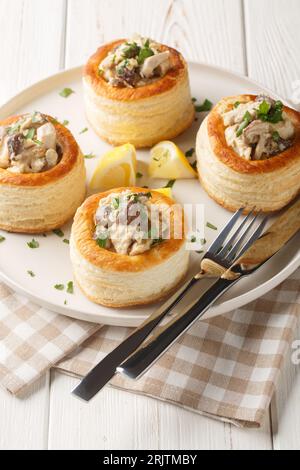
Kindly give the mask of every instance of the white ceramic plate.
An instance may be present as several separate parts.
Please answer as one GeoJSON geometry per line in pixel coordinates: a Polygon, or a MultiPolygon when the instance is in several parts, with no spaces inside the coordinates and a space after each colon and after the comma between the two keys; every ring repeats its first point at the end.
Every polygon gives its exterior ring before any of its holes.
{"type": "MultiPolygon", "coordinates": [[[[85,298],[75,284],[74,294],[56,290],[53,285],[60,283],[65,284],[72,279],[72,271],[69,256],[69,246],[53,233],[33,237],[41,243],[39,249],[30,249],[26,243],[32,239],[31,235],[9,234],[0,231],[7,239],[0,244],[0,277],[15,290],[25,295],[40,305],[61,313],[80,319],[102,323],[129,326],[137,326],[156,306],[131,309],[111,309],[94,304],[85,298]],[[28,270],[35,272],[35,278],[29,275],[28,270]]],[[[81,81],[81,68],[77,67],[50,77],[30,87],[19,94],[0,109],[0,119],[12,114],[28,111],[38,110],[56,117],[61,121],[69,119],[69,127],[85,154],[93,153],[100,157],[110,146],[101,141],[90,128],[87,133],[79,134],[82,129],[89,126],[85,118],[82,96],[81,81]],[[58,92],[65,87],[70,87],[76,92],[67,98],[62,98],[58,92]]],[[[299,236],[253,276],[243,280],[235,286],[207,313],[206,317],[222,314],[242,306],[257,298],[276,286],[292,273],[300,265],[299,236]]],[[[189,66],[192,94],[201,103],[206,97],[215,103],[223,96],[243,93],[268,91],[257,84],[243,77],[218,68],[190,62],[189,66]]],[[[219,206],[207,196],[196,180],[177,180],[174,186],[174,196],[180,203],[204,203],[204,219],[215,225],[220,230],[231,214],[219,206]]],[[[195,146],[195,135],[204,116],[201,112],[192,128],[175,140],[185,151],[195,146]]],[[[146,163],[149,151],[138,151],[139,171],[146,175],[146,163]]],[[[207,241],[206,246],[215,238],[218,232],[206,227],[204,236],[207,241]]],[[[144,176],[137,184],[158,187],[166,183],[159,181],[148,182],[144,176]]],[[[191,273],[195,271],[201,258],[199,254],[193,253],[191,261],[191,273]]],[[[89,177],[97,162],[97,158],[85,160],[89,177]]],[[[65,238],[69,237],[71,222],[62,228],[65,238]]],[[[199,285],[191,295],[199,294],[200,288],[206,288],[207,284],[203,282],[203,287],[199,285]]]]}

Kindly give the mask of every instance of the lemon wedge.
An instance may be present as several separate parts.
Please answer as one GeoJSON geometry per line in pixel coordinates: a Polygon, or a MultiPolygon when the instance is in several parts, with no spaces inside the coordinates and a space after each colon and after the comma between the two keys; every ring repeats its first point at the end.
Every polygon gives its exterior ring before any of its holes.
{"type": "Polygon", "coordinates": [[[196,171],[192,168],[184,154],[172,141],[162,141],[153,147],[150,152],[150,163],[148,169],[149,176],[155,178],[165,178],[172,179],[195,178],[197,175],[196,171]]]}
{"type": "Polygon", "coordinates": [[[104,154],[100,160],[92,176],[89,184],[89,188],[94,191],[104,191],[123,186],[135,186],[136,182],[136,153],[135,148],[132,144],[128,143],[121,146],[116,147],[104,154]]]}
{"type": "Polygon", "coordinates": [[[173,198],[172,193],[172,188],[154,188],[153,190],[162,194],[172,199],[173,198]]]}

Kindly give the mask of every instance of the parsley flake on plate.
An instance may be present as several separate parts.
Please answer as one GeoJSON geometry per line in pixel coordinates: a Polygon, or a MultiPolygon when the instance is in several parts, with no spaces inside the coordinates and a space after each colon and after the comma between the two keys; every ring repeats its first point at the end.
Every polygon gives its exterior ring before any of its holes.
{"type": "Polygon", "coordinates": [[[32,248],[33,249],[38,248],[39,246],[39,242],[33,238],[30,242],[27,242],[28,247],[32,248]]]}
{"type": "Polygon", "coordinates": [[[6,238],[4,236],[0,235],[0,243],[6,240],[6,238]]]}
{"type": "Polygon", "coordinates": [[[59,94],[61,97],[68,98],[71,94],[76,93],[70,88],[67,87],[65,88],[59,92],[59,94]]]}
{"type": "Polygon", "coordinates": [[[35,277],[35,273],[31,270],[29,270],[26,272],[30,275],[28,276],[35,277]]]}
{"type": "Polygon", "coordinates": [[[163,187],[166,188],[171,188],[173,187],[176,180],[174,178],[173,180],[169,180],[165,186],[163,187]]]}
{"type": "Polygon", "coordinates": [[[64,284],[55,284],[54,287],[56,290],[60,290],[60,291],[64,290],[64,286],[65,288],[64,284]]]}
{"type": "Polygon", "coordinates": [[[53,233],[59,237],[62,237],[60,238],[64,237],[64,232],[60,229],[55,229],[54,228],[53,233]]]}
{"type": "Polygon", "coordinates": [[[67,293],[72,294],[74,293],[74,290],[73,281],[69,281],[67,284],[67,293]]]}
{"type": "Polygon", "coordinates": [[[63,243],[68,244],[69,244],[69,240],[65,238],[63,239],[63,243]]]}
{"type": "Polygon", "coordinates": [[[217,230],[217,227],[211,223],[209,222],[207,222],[206,225],[207,227],[213,230],[217,230]]]}
{"type": "Polygon", "coordinates": [[[185,156],[189,158],[190,157],[192,157],[195,151],[195,150],[196,149],[192,148],[190,149],[185,152],[185,156]]]}
{"type": "Polygon", "coordinates": [[[196,112],[206,112],[211,110],[213,106],[213,104],[210,100],[206,99],[205,99],[203,103],[199,105],[195,105],[195,108],[196,112]]]}
{"type": "Polygon", "coordinates": [[[92,153],[88,153],[90,154],[85,154],[84,157],[86,159],[90,159],[95,158],[96,155],[92,153]]]}
{"type": "Polygon", "coordinates": [[[82,134],[88,131],[88,128],[86,127],[82,129],[79,133],[80,134],[82,134]]]}

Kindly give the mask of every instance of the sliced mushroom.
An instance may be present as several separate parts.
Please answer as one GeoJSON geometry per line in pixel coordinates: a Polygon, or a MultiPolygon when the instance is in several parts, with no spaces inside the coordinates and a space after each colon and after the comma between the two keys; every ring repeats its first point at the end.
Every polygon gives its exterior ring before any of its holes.
{"type": "Polygon", "coordinates": [[[291,120],[287,118],[287,117],[284,112],[283,115],[284,120],[272,125],[274,131],[277,131],[280,137],[281,138],[285,140],[290,138],[293,137],[295,130],[293,124],[291,120]]]}
{"type": "Polygon", "coordinates": [[[55,149],[56,147],[56,130],[53,124],[49,122],[45,123],[47,124],[44,124],[37,129],[37,140],[41,142],[42,142],[46,149],[51,149],[49,148],[55,149]]]}
{"type": "Polygon", "coordinates": [[[21,133],[17,133],[10,137],[7,142],[8,151],[10,155],[10,156],[15,155],[21,154],[24,148],[25,136],[21,133]]]}
{"type": "Polygon", "coordinates": [[[39,172],[46,166],[46,162],[45,158],[38,158],[31,161],[31,171],[35,173],[38,172],[39,172]]]}
{"type": "Polygon", "coordinates": [[[48,167],[50,168],[56,165],[56,164],[58,160],[58,155],[56,151],[57,150],[52,149],[48,149],[46,152],[45,156],[48,167]]]}
{"type": "Polygon", "coordinates": [[[155,69],[165,63],[169,64],[169,55],[170,55],[169,51],[165,51],[158,54],[153,55],[145,59],[141,69],[141,76],[146,78],[150,78],[153,76],[154,72],[155,69]]]}
{"type": "Polygon", "coordinates": [[[244,139],[247,144],[253,144],[258,143],[261,137],[264,136],[269,135],[271,131],[271,126],[269,123],[261,121],[262,120],[254,120],[246,127],[243,133],[244,139]]]}

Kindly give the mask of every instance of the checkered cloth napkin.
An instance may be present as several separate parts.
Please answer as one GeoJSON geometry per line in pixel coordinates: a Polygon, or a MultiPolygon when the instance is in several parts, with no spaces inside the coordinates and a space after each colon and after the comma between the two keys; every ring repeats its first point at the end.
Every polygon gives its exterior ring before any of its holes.
{"type": "MultiPolygon", "coordinates": [[[[118,375],[112,381],[113,386],[160,399],[206,415],[242,426],[260,426],[270,402],[284,357],[295,328],[300,306],[300,268],[293,275],[272,291],[256,301],[230,313],[205,321],[198,321],[139,381],[133,381],[118,375]]],[[[48,369],[53,366],[73,375],[83,376],[100,360],[126,337],[131,330],[119,327],[105,327],[64,317],[39,307],[20,296],[0,282],[0,384],[14,395],[19,393],[48,369]]]]}

